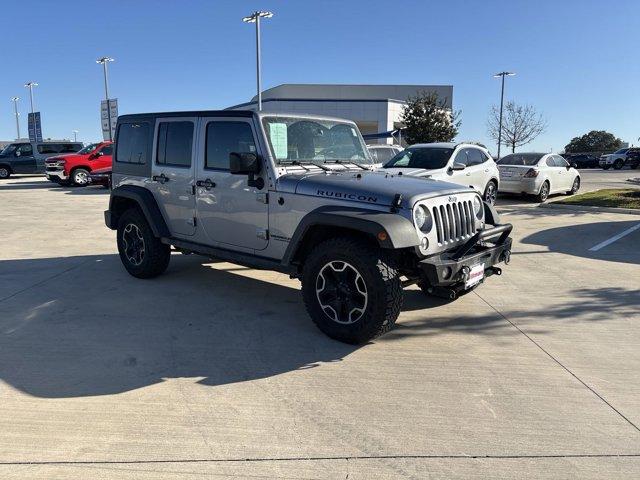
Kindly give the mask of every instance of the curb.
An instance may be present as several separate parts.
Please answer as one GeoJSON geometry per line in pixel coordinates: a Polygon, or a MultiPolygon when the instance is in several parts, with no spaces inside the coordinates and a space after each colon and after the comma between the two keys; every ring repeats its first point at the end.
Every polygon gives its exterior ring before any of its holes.
{"type": "Polygon", "coordinates": [[[595,213],[614,213],[636,215],[640,215],[640,209],[609,207],[604,207],[580,205],[573,205],[561,204],[554,202],[550,203],[543,203],[538,206],[541,208],[548,208],[595,213]]]}

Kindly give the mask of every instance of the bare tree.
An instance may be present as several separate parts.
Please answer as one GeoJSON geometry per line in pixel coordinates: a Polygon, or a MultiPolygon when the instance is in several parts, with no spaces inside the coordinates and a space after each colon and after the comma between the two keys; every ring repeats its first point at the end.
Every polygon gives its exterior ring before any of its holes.
{"type": "MultiPolygon", "coordinates": [[[[547,123],[542,114],[538,113],[534,107],[530,105],[520,106],[509,100],[504,106],[502,125],[502,136],[501,141],[502,145],[512,148],[510,152],[514,153],[516,148],[528,144],[545,131],[547,127],[547,123]]],[[[497,143],[499,136],[499,126],[500,112],[499,107],[494,105],[491,108],[487,123],[488,133],[497,143]]]]}

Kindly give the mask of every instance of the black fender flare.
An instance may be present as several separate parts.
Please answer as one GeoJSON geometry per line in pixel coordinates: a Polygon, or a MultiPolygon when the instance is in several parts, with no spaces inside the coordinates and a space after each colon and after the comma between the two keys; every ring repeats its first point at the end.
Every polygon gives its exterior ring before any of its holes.
{"type": "Polygon", "coordinates": [[[150,191],[142,187],[133,185],[122,185],[112,190],[109,203],[109,210],[105,211],[105,222],[108,227],[113,230],[117,229],[120,212],[116,206],[119,199],[126,199],[131,200],[136,203],[144,215],[152,230],[155,236],[160,238],[165,237],[170,237],[170,232],[154,197],[150,191]]]}
{"type": "Polygon", "coordinates": [[[367,234],[373,237],[381,248],[390,249],[397,249],[413,247],[419,245],[419,239],[415,227],[411,221],[399,214],[370,210],[361,208],[343,207],[334,207],[326,206],[313,210],[302,218],[292,237],[282,260],[283,265],[290,265],[299,249],[304,243],[306,234],[314,227],[320,226],[325,227],[339,227],[357,231],[367,234]]]}

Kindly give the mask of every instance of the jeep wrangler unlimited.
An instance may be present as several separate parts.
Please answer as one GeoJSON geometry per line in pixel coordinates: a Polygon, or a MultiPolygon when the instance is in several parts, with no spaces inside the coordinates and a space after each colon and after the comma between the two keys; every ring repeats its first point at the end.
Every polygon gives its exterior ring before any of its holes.
{"type": "Polygon", "coordinates": [[[417,283],[426,294],[453,298],[476,287],[489,275],[502,273],[496,264],[509,261],[511,224],[500,224],[497,213],[472,189],[440,181],[372,171],[372,161],[359,131],[352,121],[314,116],[262,113],[250,111],[200,111],[125,115],[118,118],[109,208],[105,213],[106,226],[117,231],[117,244],[121,260],[129,274],[139,278],[151,278],[164,272],[170,260],[171,248],[253,267],[283,272],[301,280],[303,300],[312,319],[327,336],[348,343],[363,343],[389,330],[401,311],[403,287],[417,283]]]}

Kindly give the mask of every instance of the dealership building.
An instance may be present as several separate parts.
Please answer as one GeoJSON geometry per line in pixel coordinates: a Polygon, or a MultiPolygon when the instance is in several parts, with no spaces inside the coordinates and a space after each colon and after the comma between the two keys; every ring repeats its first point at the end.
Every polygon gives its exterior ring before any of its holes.
{"type": "MultiPolygon", "coordinates": [[[[393,143],[390,132],[399,129],[401,115],[408,98],[416,96],[419,92],[435,93],[447,110],[452,110],[453,87],[448,85],[369,85],[335,84],[283,84],[266,90],[262,94],[262,108],[263,112],[288,113],[305,113],[344,118],[354,121],[364,135],[380,134],[390,133],[387,138],[382,134],[380,138],[369,142],[393,143]]],[[[257,109],[257,95],[249,102],[233,106],[228,109],[257,109]]]]}

